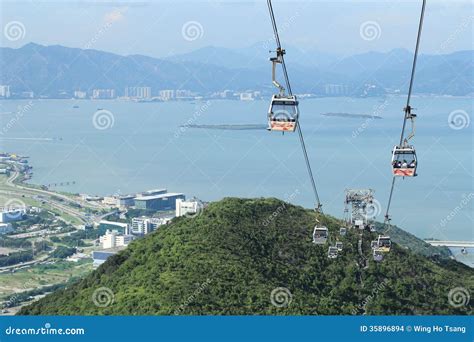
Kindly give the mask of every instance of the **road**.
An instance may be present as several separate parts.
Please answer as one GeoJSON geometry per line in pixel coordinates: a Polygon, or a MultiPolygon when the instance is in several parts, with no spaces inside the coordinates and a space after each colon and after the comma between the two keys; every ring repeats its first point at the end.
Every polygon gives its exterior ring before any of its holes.
{"type": "Polygon", "coordinates": [[[82,223],[86,223],[88,219],[85,213],[78,209],[77,209],[63,203],[67,203],[77,206],[84,207],[94,210],[98,208],[84,201],[75,200],[65,195],[46,190],[27,187],[14,182],[19,177],[20,173],[14,165],[14,170],[11,176],[6,180],[5,185],[15,190],[16,191],[0,190],[0,193],[12,196],[22,195],[33,199],[38,200],[37,196],[42,196],[40,200],[47,203],[52,207],[61,211],[77,219],[82,223]],[[54,199],[56,198],[61,199],[63,202],[54,199]]]}

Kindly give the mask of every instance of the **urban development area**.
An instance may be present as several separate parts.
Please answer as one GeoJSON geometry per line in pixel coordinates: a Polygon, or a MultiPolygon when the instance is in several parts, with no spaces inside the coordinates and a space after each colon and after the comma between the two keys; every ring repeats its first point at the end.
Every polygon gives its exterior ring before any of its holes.
{"type": "Polygon", "coordinates": [[[0,211],[0,270],[1,314],[8,315],[15,314],[22,306],[72,282],[103,263],[110,256],[125,248],[132,241],[152,232],[175,217],[196,215],[205,205],[195,197],[187,201],[183,193],[169,192],[165,189],[148,190],[135,194],[98,197],[85,194],[73,194],[50,191],[47,186],[38,186],[25,183],[32,176],[32,167],[28,162],[28,157],[9,153],[0,153],[0,194],[3,205],[0,211]]]}

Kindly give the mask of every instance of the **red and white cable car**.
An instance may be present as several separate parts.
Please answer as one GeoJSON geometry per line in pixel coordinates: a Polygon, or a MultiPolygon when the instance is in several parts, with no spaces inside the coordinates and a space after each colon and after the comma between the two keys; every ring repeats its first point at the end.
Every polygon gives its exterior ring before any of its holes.
{"type": "Polygon", "coordinates": [[[392,172],[394,176],[408,177],[412,177],[417,176],[416,172],[418,161],[417,162],[416,152],[414,147],[409,145],[404,146],[394,146],[392,153],[392,172]]]}
{"type": "Polygon", "coordinates": [[[270,106],[268,112],[268,130],[273,131],[289,132],[293,132],[296,130],[299,113],[298,106],[298,102],[295,96],[277,95],[273,95],[270,106]]]}

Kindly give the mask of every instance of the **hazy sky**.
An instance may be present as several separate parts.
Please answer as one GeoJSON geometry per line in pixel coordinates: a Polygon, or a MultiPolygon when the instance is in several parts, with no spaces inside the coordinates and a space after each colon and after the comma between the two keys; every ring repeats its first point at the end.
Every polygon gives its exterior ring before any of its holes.
{"type": "MultiPolygon", "coordinates": [[[[246,47],[272,38],[272,30],[265,1],[106,1],[18,1],[0,0],[2,34],[1,46],[18,47],[30,42],[48,45],[58,44],[73,47],[88,47],[123,54],[143,54],[159,57],[186,52],[208,45],[227,47],[246,47]]],[[[349,54],[370,51],[384,51],[401,47],[413,50],[418,22],[421,1],[388,1],[384,0],[370,1],[282,1],[274,0],[274,7],[283,42],[305,49],[311,49],[340,54],[349,54]]],[[[421,49],[422,53],[447,53],[458,50],[472,49],[474,13],[472,0],[428,0],[421,49]]]]}

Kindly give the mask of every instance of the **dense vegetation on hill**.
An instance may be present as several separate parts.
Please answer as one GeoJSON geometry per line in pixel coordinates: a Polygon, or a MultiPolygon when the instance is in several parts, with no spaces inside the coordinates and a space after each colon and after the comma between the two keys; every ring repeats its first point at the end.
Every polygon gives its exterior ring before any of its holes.
{"type": "Polygon", "coordinates": [[[474,271],[454,262],[449,268],[394,244],[391,251],[380,264],[371,259],[370,241],[376,238],[374,233],[363,231],[362,256],[358,250],[359,231],[350,230],[345,237],[338,236],[340,222],[336,219],[273,199],[239,199],[229,198],[209,205],[199,216],[192,218],[178,218],[143,239],[135,241],[125,250],[114,256],[83,280],[56,292],[21,310],[19,314],[40,315],[84,315],[215,314],[306,314],[310,315],[321,314],[472,314],[472,301],[458,307],[449,304],[448,295],[451,289],[461,287],[471,291],[474,287],[474,271]],[[344,249],[337,259],[327,259],[328,244],[316,246],[312,242],[312,232],[316,218],[329,228],[331,245],[338,239],[344,243],[344,249]]]}

